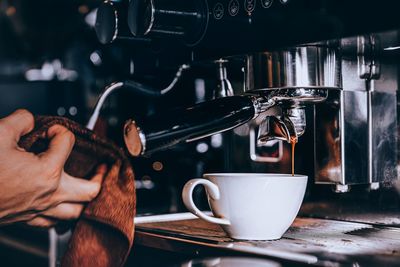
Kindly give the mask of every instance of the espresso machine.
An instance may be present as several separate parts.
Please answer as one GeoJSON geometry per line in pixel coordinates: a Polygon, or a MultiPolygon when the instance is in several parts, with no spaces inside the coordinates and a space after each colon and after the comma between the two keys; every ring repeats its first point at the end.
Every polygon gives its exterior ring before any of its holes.
{"type": "MultiPolygon", "coordinates": [[[[197,82],[196,75],[203,75],[198,70],[204,68],[212,69],[214,82],[209,99],[156,112],[144,117],[132,115],[123,128],[124,144],[132,157],[151,157],[179,146],[185,146],[217,136],[222,137],[224,154],[219,171],[260,172],[290,172],[290,151],[288,143],[297,143],[295,171],[309,175],[309,189],[299,215],[306,217],[371,224],[381,227],[399,227],[398,166],[398,93],[399,25],[393,1],[347,1],[277,0],[273,1],[235,0],[174,1],[170,0],[133,0],[129,1],[105,1],[97,11],[96,33],[100,42],[109,46],[122,42],[150,48],[158,55],[165,53],[173,56],[167,65],[175,67],[176,74],[167,87],[155,88],[148,84],[127,79],[111,85],[105,92],[125,87],[145,95],[167,96],[189,71],[195,77],[196,90],[205,84],[197,82]]],[[[135,68],[140,69],[140,64],[132,58],[135,68]]],[[[370,257],[372,252],[358,251],[357,255],[365,253],[370,257]]],[[[306,251],[316,249],[306,244],[306,251]]],[[[396,257],[397,249],[389,252],[396,257]]],[[[371,232],[359,233],[369,237],[371,232]]],[[[376,249],[378,255],[387,253],[376,249]]]]}
{"type": "Polygon", "coordinates": [[[242,3],[236,0],[226,1],[150,1],[105,1],[97,11],[96,32],[100,42],[106,44],[120,41],[158,46],[169,52],[183,54],[177,61],[177,74],[168,88],[158,90],[142,83],[127,80],[112,86],[112,90],[124,86],[150,94],[167,94],[174,86],[186,69],[208,62],[210,67],[218,69],[218,80],[213,99],[190,107],[160,112],[147,117],[140,121],[130,120],[125,124],[124,139],[131,156],[150,155],[155,152],[178,144],[194,141],[247,124],[250,141],[249,159],[258,162],[275,162],[282,156],[282,142],[296,141],[307,131],[312,132],[315,146],[313,156],[313,175],[315,184],[333,184],[336,192],[348,192],[350,185],[367,184],[372,189],[378,189],[381,184],[389,184],[397,179],[397,66],[390,58],[396,57],[397,34],[396,29],[397,25],[390,13],[391,1],[377,5],[358,1],[347,2],[315,1],[259,1],[247,0],[242,3]],[[239,85],[233,90],[226,67],[233,60],[244,74],[239,85]],[[274,158],[259,155],[256,150],[278,142],[278,156],[274,158]],[[385,14],[385,19],[372,20],[366,17],[380,18],[385,14]]]}

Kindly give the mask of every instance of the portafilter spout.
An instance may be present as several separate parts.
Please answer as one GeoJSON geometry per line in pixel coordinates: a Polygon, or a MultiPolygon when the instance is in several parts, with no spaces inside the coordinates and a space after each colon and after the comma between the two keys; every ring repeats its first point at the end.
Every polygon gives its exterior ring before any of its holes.
{"type": "Polygon", "coordinates": [[[304,108],[296,108],[298,107],[288,109],[283,112],[282,116],[268,116],[263,119],[259,127],[258,141],[258,145],[262,145],[269,141],[274,140],[280,140],[285,141],[289,143],[298,141],[298,138],[304,134],[306,127],[306,121],[305,112],[304,108]]]}

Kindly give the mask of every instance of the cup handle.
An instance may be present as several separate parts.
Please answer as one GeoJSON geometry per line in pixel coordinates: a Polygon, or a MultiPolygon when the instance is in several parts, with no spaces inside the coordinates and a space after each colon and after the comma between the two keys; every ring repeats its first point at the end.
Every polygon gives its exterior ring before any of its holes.
{"type": "Polygon", "coordinates": [[[217,200],[220,198],[220,192],[218,186],[213,183],[205,179],[192,179],[186,183],[183,189],[182,194],[182,198],[185,205],[188,210],[195,215],[200,218],[211,223],[219,224],[224,225],[230,225],[229,220],[223,218],[219,218],[207,215],[198,209],[195,204],[193,200],[193,192],[194,188],[198,185],[202,185],[206,187],[210,198],[217,200]]]}

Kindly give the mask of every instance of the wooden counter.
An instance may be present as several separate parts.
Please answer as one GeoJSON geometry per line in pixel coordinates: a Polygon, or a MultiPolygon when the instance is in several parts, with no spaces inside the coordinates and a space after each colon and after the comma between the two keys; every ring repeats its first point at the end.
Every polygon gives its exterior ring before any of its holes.
{"type": "Polygon", "coordinates": [[[242,253],[265,257],[305,263],[313,265],[324,266],[328,262],[334,261],[340,263],[369,258],[383,258],[390,262],[400,262],[400,229],[395,227],[380,227],[369,224],[310,218],[297,218],[282,239],[274,241],[235,241],[228,237],[219,226],[195,218],[188,214],[168,215],[137,219],[135,244],[178,253],[206,256],[217,252],[224,253],[242,253]]]}

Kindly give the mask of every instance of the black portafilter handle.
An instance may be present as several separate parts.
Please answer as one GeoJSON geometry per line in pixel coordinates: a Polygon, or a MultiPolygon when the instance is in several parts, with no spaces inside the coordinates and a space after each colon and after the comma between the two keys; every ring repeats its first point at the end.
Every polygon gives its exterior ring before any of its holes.
{"type": "Polygon", "coordinates": [[[164,149],[183,142],[188,142],[196,140],[224,131],[234,128],[247,122],[259,114],[259,101],[255,96],[247,95],[242,96],[234,96],[221,98],[197,104],[191,107],[172,110],[167,112],[163,112],[152,115],[140,122],[136,122],[132,120],[127,121],[124,130],[124,137],[126,146],[131,155],[136,156],[147,154],[164,149]]]}

